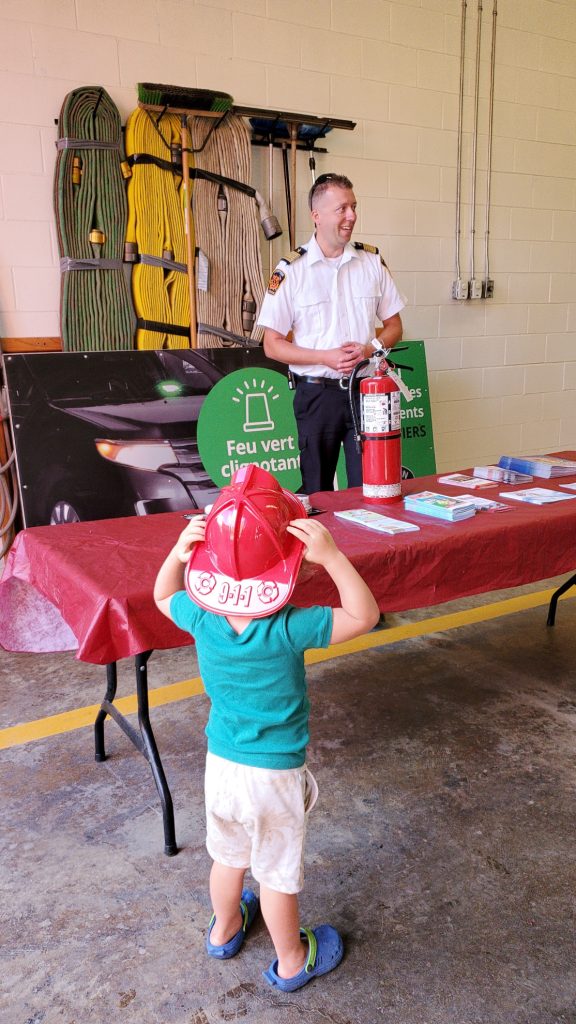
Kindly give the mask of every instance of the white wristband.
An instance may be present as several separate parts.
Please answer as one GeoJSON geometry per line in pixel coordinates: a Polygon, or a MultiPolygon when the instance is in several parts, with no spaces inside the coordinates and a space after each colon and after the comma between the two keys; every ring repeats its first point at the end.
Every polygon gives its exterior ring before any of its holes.
{"type": "Polygon", "coordinates": [[[374,337],[370,343],[376,352],[382,352],[385,359],[391,350],[391,349],[384,347],[382,341],[374,337]]]}

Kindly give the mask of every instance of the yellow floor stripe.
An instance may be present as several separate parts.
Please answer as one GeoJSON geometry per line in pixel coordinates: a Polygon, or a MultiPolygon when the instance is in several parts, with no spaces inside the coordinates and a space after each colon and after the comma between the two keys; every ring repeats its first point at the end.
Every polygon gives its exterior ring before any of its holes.
{"type": "MultiPolygon", "coordinates": [[[[486,621],[532,608],[548,605],[555,589],[532,593],[453,613],[416,621],[370,633],[348,642],[332,646],[324,650],[316,650],[306,653],[306,664],[310,665],[432,633],[446,631],[475,623],[486,621]]],[[[36,740],[92,726],[100,705],[95,704],[0,730],[0,750],[36,740]]],[[[183,700],[203,692],[204,688],[200,676],[149,691],[149,703],[151,708],[183,700]]],[[[136,693],[125,697],[117,698],[114,703],[120,712],[127,715],[137,712],[137,702],[136,693]]],[[[573,598],[574,594],[562,595],[562,600],[573,598]]]]}
{"type": "MultiPolygon", "coordinates": [[[[39,739],[72,731],[92,725],[100,707],[98,703],[0,730],[0,750],[6,748],[39,739]]],[[[149,706],[155,707],[185,699],[205,691],[201,679],[198,677],[149,691],[149,706]]],[[[116,698],[113,704],[121,713],[127,715],[137,712],[137,698],[135,693],[128,696],[116,698]]]]}

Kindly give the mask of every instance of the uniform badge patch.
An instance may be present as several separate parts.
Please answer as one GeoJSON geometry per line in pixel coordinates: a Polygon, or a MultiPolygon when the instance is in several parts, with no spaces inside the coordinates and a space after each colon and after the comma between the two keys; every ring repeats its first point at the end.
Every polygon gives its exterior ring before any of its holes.
{"type": "Polygon", "coordinates": [[[285,274],[279,270],[275,270],[271,276],[268,283],[267,292],[273,295],[277,292],[281,284],[285,278],[285,274]]]}

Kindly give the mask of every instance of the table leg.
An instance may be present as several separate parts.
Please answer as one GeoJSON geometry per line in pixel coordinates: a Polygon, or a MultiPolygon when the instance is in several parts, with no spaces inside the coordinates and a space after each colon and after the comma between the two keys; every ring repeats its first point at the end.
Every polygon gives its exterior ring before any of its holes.
{"type": "Polygon", "coordinates": [[[135,659],[137,679],[138,715],[140,730],[144,745],[144,753],[151,767],[162,805],[165,843],[164,851],[166,855],[173,856],[179,851],[176,843],[173,804],[172,799],[159,754],[149,718],[149,709],[147,675],[147,663],[152,651],[148,651],[137,655],[135,659]]]}
{"type": "Polygon", "coordinates": [[[108,713],[104,705],[112,705],[117,689],[117,664],[114,662],[106,665],[107,685],[104,701],[99,711],[94,724],[95,752],[95,761],[102,762],[106,760],[104,733],[104,723],[108,713]]]}
{"type": "Polygon", "coordinates": [[[562,584],[553,594],[550,602],[547,620],[547,626],[554,626],[557,604],[559,599],[567,590],[576,585],[576,575],[573,576],[562,584]]]}
{"type": "Polygon", "coordinates": [[[106,760],[104,737],[104,723],[107,716],[112,718],[149,763],[160,798],[163,815],[164,839],[164,851],[166,855],[173,856],[179,851],[176,842],[173,802],[161,761],[149,717],[147,666],[152,650],[135,655],[139,731],[134,728],[121,712],[113,705],[117,687],[117,666],[115,662],[106,665],[107,679],[106,694],[96,718],[94,726],[95,742],[95,759],[100,762],[106,760]]]}

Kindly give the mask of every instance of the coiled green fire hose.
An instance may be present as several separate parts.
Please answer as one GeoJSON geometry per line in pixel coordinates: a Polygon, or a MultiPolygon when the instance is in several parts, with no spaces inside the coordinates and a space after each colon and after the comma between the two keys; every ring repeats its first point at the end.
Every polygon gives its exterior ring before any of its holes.
{"type": "Polygon", "coordinates": [[[54,200],[61,269],[61,332],[64,351],[92,351],[132,348],[135,322],[129,290],[123,266],[124,242],[127,219],[127,200],[122,168],[122,137],[119,111],[105,90],[99,87],[84,87],[73,90],[65,97],[60,113],[54,188],[54,200]]]}

